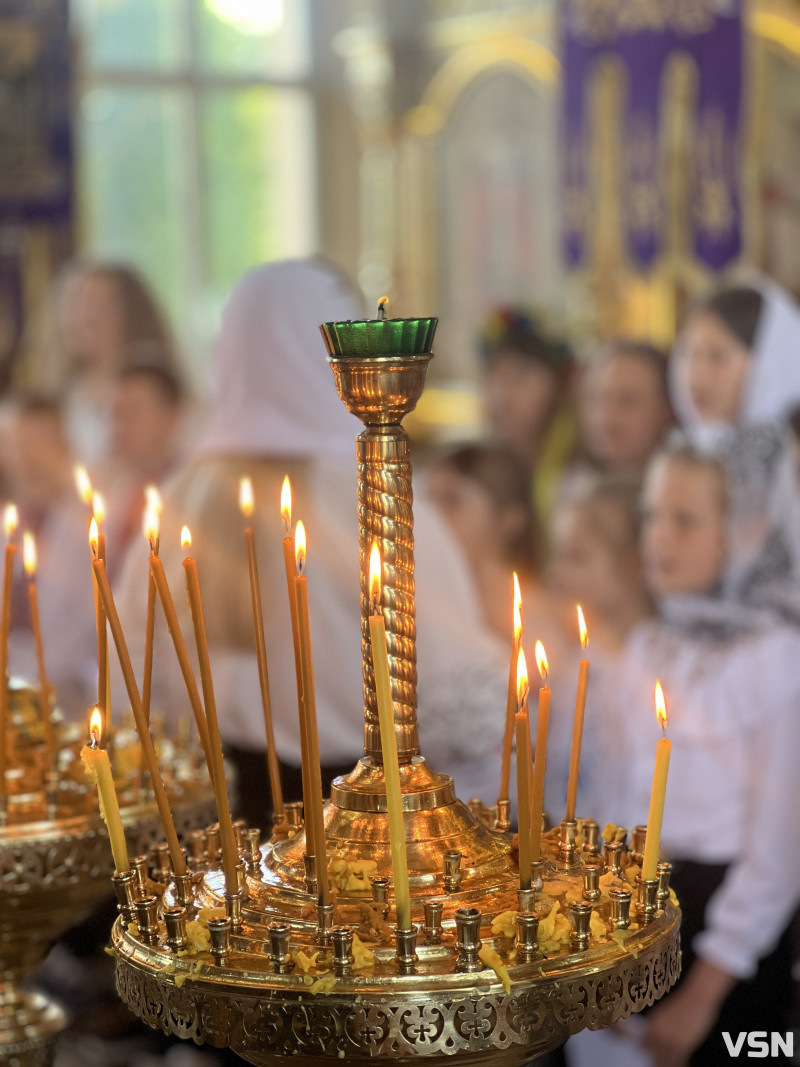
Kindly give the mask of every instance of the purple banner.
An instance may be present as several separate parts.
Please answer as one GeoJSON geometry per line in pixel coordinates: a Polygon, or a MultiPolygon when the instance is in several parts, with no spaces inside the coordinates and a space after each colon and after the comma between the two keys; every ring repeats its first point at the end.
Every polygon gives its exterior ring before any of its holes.
{"type": "Polygon", "coordinates": [[[598,59],[614,57],[623,67],[625,85],[622,112],[621,204],[629,253],[639,269],[650,269],[663,248],[665,220],[661,128],[664,112],[664,87],[668,62],[681,53],[694,65],[689,222],[694,255],[709,267],[719,271],[740,253],[741,243],[739,164],[742,117],[742,0],[561,0],[561,46],[563,70],[562,127],[562,153],[564,252],[568,266],[575,268],[585,263],[592,205],[590,93],[598,59]]]}

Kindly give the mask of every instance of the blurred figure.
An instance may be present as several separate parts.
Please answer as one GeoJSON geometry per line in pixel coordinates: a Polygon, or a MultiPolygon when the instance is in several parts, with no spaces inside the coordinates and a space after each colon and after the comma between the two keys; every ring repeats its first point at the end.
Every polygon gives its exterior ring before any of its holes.
{"type": "Polygon", "coordinates": [[[527,313],[513,308],[500,308],[489,317],[482,332],[481,347],[484,364],[482,388],[489,430],[496,440],[508,446],[536,477],[534,502],[539,516],[544,520],[549,516],[554,500],[560,473],[572,450],[574,435],[573,419],[569,407],[569,389],[574,369],[573,355],[564,341],[552,337],[527,313]]]}
{"type": "Polygon", "coordinates": [[[141,276],[133,268],[120,264],[76,264],[68,265],[58,280],[53,300],[49,362],[55,386],[64,399],[67,432],[77,460],[90,464],[106,451],[109,441],[108,416],[117,377],[128,365],[147,360],[176,374],[179,363],[172,338],[163,314],[141,276]]]}
{"type": "MultiPolygon", "coordinates": [[[[237,284],[226,308],[214,355],[210,419],[205,436],[191,460],[166,489],[160,550],[187,636],[192,632],[183,597],[179,529],[189,524],[201,581],[223,738],[244,782],[242,813],[253,825],[264,825],[269,813],[264,754],[265,743],[242,522],[237,503],[240,476],[251,477],[256,501],[252,522],[257,541],[276,744],[286,800],[301,798],[299,721],[280,515],[281,484],[286,473],[292,481],[293,520],[302,519],[308,534],[308,582],[320,748],[326,793],[333,776],[350,771],[363,752],[360,578],[354,440],[362,428],[338,398],[317,327],[321,321],[359,318],[360,302],[344,275],[322,261],[281,262],[254,269],[237,284]]],[[[468,573],[431,507],[415,499],[419,696],[423,750],[436,768],[449,772],[465,754],[474,759],[473,723],[481,720],[487,747],[500,747],[503,715],[497,715],[497,737],[483,723],[487,706],[503,706],[507,669],[502,652],[483,629],[468,573]]],[[[142,580],[145,543],[132,553],[118,598],[135,663],[140,662],[146,582],[142,580]]],[[[153,702],[171,718],[187,709],[186,695],[159,611],[153,702]]]]}
{"type": "Polygon", "coordinates": [[[648,461],[674,420],[668,392],[666,355],[649,344],[617,339],[606,345],[593,355],[587,367],[582,385],[579,412],[579,428],[580,440],[591,463],[600,469],[633,475],[642,475],[648,461]]]}
{"type": "MultiPolygon", "coordinates": [[[[74,489],[71,457],[59,404],[44,396],[29,395],[14,399],[5,440],[6,477],[12,501],[16,502],[20,516],[20,534],[28,529],[36,537],[38,602],[44,651],[49,678],[54,687],[59,706],[68,718],[83,718],[86,708],[96,701],[97,683],[96,637],[86,512],[74,489]]],[[[14,578],[12,627],[9,650],[9,671],[29,681],[39,680],[27,599],[19,560],[14,578]]]]}

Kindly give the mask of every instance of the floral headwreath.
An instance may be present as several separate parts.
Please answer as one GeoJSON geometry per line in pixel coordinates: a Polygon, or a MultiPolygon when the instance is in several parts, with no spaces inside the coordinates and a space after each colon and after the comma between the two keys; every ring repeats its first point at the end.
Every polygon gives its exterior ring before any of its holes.
{"type": "Polygon", "coordinates": [[[537,314],[528,309],[508,305],[495,308],[484,321],[479,334],[479,345],[482,356],[486,359],[496,350],[503,347],[520,348],[524,352],[534,347],[538,358],[559,373],[566,373],[573,367],[575,360],[569,345],[555,333],[543,314],[537,314]]]}

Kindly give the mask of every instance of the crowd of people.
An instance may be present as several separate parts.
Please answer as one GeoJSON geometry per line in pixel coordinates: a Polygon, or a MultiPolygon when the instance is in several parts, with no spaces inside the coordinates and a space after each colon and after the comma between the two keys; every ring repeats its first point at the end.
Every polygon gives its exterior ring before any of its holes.
{"type": "MultiPolygon", "coordinates": [[[[798,903],[800,782],[793,764],[800,740],[800,501],[797,434],[800,427],[800,309],[768,280],[721,290],[690,308],[671,354],[629,337],[606,343],[581,357],[527,310],[508,308],[492,313],[479,340],[486,426],[481,437],[425,457],[415,468],[418,687],[422,751],[436,769],[453,775],[460,796],[494,804],[498,793],[511,633],[511,571],[520,576],[528,663],[537,639],[547,648],[553,701],[545,800],[552,821],[559,822],[565,801],[579,645],[575,604],[581,603],[588,624],[590,673],[577,813],[629,827],[645,821],[658,725],[651,695],[657,677],[667,693],[672,760],[661,843],[683,908],[683,977],[677,989],[635,1024],[618,1032],[581,1034],[565,1051],[571,1065],[717,1063],[726,1057],[720,1031],[785,1030],[791,992],[792,920],[798,903]]],[[[161,551],[168,577],[180,574],[179,527],[188,523],[201,576],[223,738],[242,782],[241,814],[264,826],[270,815],[257,667],[237,493],[242,474],[253,479],[276,744],[286,799],[300,799],[299,734],[279,506],[281,481],[290,474],[296,516],[309,530],[308,576],[323,781],[350,770],[362,751],[361,630],[354,439],[362,427],[337,398],[317,328],[319,322],[365,317],[360,295],[338,270],[321,261],[291,261],[254,269],[233,289],[215,345],[208,408],[201,420],[189,400],[174,345],[154,299],[132,271],[111,265],[71,267],[54,303],[52,382],[9,397],[0,426],[0,467],[5,491],[39,541],[42,626],[50,674],[65,715],[81,717],[95,698],[94,623],[84,508],[72,484],[74,463],[84,463],[106,499],[109,568],[134,662],[142,663],[146,585],[141,519],[146,485],[158,485],[163,496],[161,551]]],[[[151,700],[169,719],[188,712],[182,680],[160,620],[151,700]]],[[[9,661],[12,671],[35,675],[28,623],[20,596],[9,661]]]]}

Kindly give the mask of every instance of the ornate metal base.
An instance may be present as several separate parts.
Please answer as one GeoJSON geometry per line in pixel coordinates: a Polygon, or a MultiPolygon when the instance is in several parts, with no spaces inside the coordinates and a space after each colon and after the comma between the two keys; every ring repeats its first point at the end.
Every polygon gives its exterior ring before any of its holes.
{"type": "Polygon", "coordinates": [[[52,1060],[53,1045],[58,1034],[66,1025],[66,1017],[61,1008],[38,992],[11,990],[0,994],[0,1063],[23,1067],[48,1067],[52,1060]]]}

